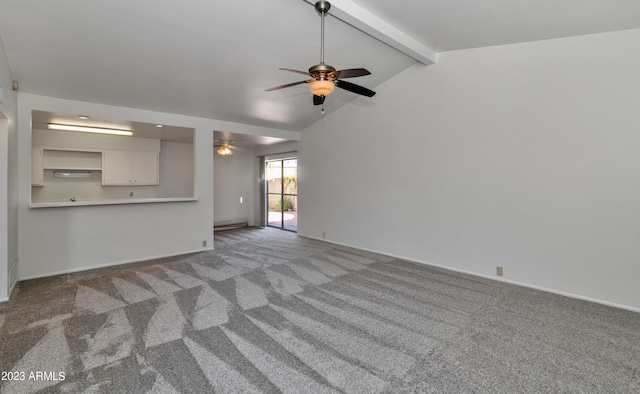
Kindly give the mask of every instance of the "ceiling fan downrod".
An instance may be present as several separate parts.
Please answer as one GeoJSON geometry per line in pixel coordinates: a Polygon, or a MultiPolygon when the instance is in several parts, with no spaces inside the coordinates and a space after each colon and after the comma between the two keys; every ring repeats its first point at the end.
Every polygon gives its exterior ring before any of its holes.
{"type": "Polygon", "coordinates": [[[315,3],[315,8],[317,12],[321,17],[321,59],[320,64],[324,64],[324,20],[325,16],[328,12],[331,6],[328,1],[321,0],[315,3]]]}

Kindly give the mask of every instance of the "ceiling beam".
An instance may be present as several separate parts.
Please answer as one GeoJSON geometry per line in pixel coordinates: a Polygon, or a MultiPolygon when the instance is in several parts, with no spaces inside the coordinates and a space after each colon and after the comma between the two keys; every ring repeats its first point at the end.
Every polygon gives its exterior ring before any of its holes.
{"type": "MultiPolygon", "coordinates": [[[[380,41],[403,53],[408,56],[426,65],[434,64],[436,60],[436,53],[405,33],[350,0],[330,0],[331,7],[329,11],[329,14],[380,41]]],[[[303,0],[314,6],[315,1],[303,0]]]]}

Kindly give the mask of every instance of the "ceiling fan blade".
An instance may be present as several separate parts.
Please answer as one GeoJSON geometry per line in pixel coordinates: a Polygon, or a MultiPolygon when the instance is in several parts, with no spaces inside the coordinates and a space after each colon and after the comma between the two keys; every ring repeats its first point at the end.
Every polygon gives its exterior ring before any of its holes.
{"type": "Polygon", "coordinates": [[[344,81],[338,80],[336,82],[336,86],[345,90],[358,94],[369,97],[373,97],[376,93],[373,91],[359,85],[344,81]]]}
{"type": "Polygon", "coordinates": [[[348,78],[364,76],[366,75],[370,75],[372,73],[367,70],[363,68],[356,68],[352,69],[348,69],[335,71],[333,74],[338,78],[348,78]]]}
{"type": "Polygon", "coordinates": [[[279,70],[289,71],[292,72],[304,75],[309,75],[309,73],[307,72],[293,69],[285,68],[279,68],[279,70]]]}
{"type": "Polygon", "coordinates": [[[313,95],[313,104],[316,105],[321,105],[324,103],[326,96],[323,96],[313,95]]]}
{"type": "Polygon", "coordinates": [[[265,91],[269,92],[270,91],[281,89],[293,86],[299,85],[305,83],[309,83],[308,79],[303,81],[300,81],[283,85],[282,85],[267,89],[265,91]]]}

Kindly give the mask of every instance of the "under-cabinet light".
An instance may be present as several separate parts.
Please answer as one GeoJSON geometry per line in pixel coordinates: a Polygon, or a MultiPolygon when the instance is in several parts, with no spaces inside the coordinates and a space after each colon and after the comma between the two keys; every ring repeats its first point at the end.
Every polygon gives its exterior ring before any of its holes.
{"type": "Polygon", "coordinates": [[[57,130],[74,131],[80,132],[99,133],[117,135],[128,136],[132,136],[133,132],[129,130],[125,130],[104,128],[68,125],[49,123],[48,126],[49,129],[57,130]]]}
{"type": "Polygon", "coordinates": [[[89,171],[54,171],[54,177],[59,178],[88,178],[92,177],[93,173],[89,171]]]}

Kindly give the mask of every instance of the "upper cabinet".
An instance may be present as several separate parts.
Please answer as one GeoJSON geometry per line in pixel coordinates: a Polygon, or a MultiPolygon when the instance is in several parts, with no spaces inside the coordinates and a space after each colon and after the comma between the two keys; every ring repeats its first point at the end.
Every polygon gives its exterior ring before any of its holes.
{"type": "Polygon", "coordinates": [[[103,152],[102,185],[108,186],[133,185],[159,185],[159,154],[155,152],[127,151],[116,150],[108,150],[103,152]]]}
{"type": "Polygon", "coordinates": [[[102,169],[101,159],[101,155],[99,151],[88,151],[75,148],[67,150],[56,148],[43,148],[43,170],[93,170],[98,171],[102,169]]]}
{"type": "Polygon", "coordinates": [[[99,171],[102,169],[101,158],[100,152],[95,151],[67,150],[56,148],[45,148],[41,146],[33,146],[31,157],[31,174],[32,186],[44,186],[45,180],[45,170],[76,170],[99,171]]]}

